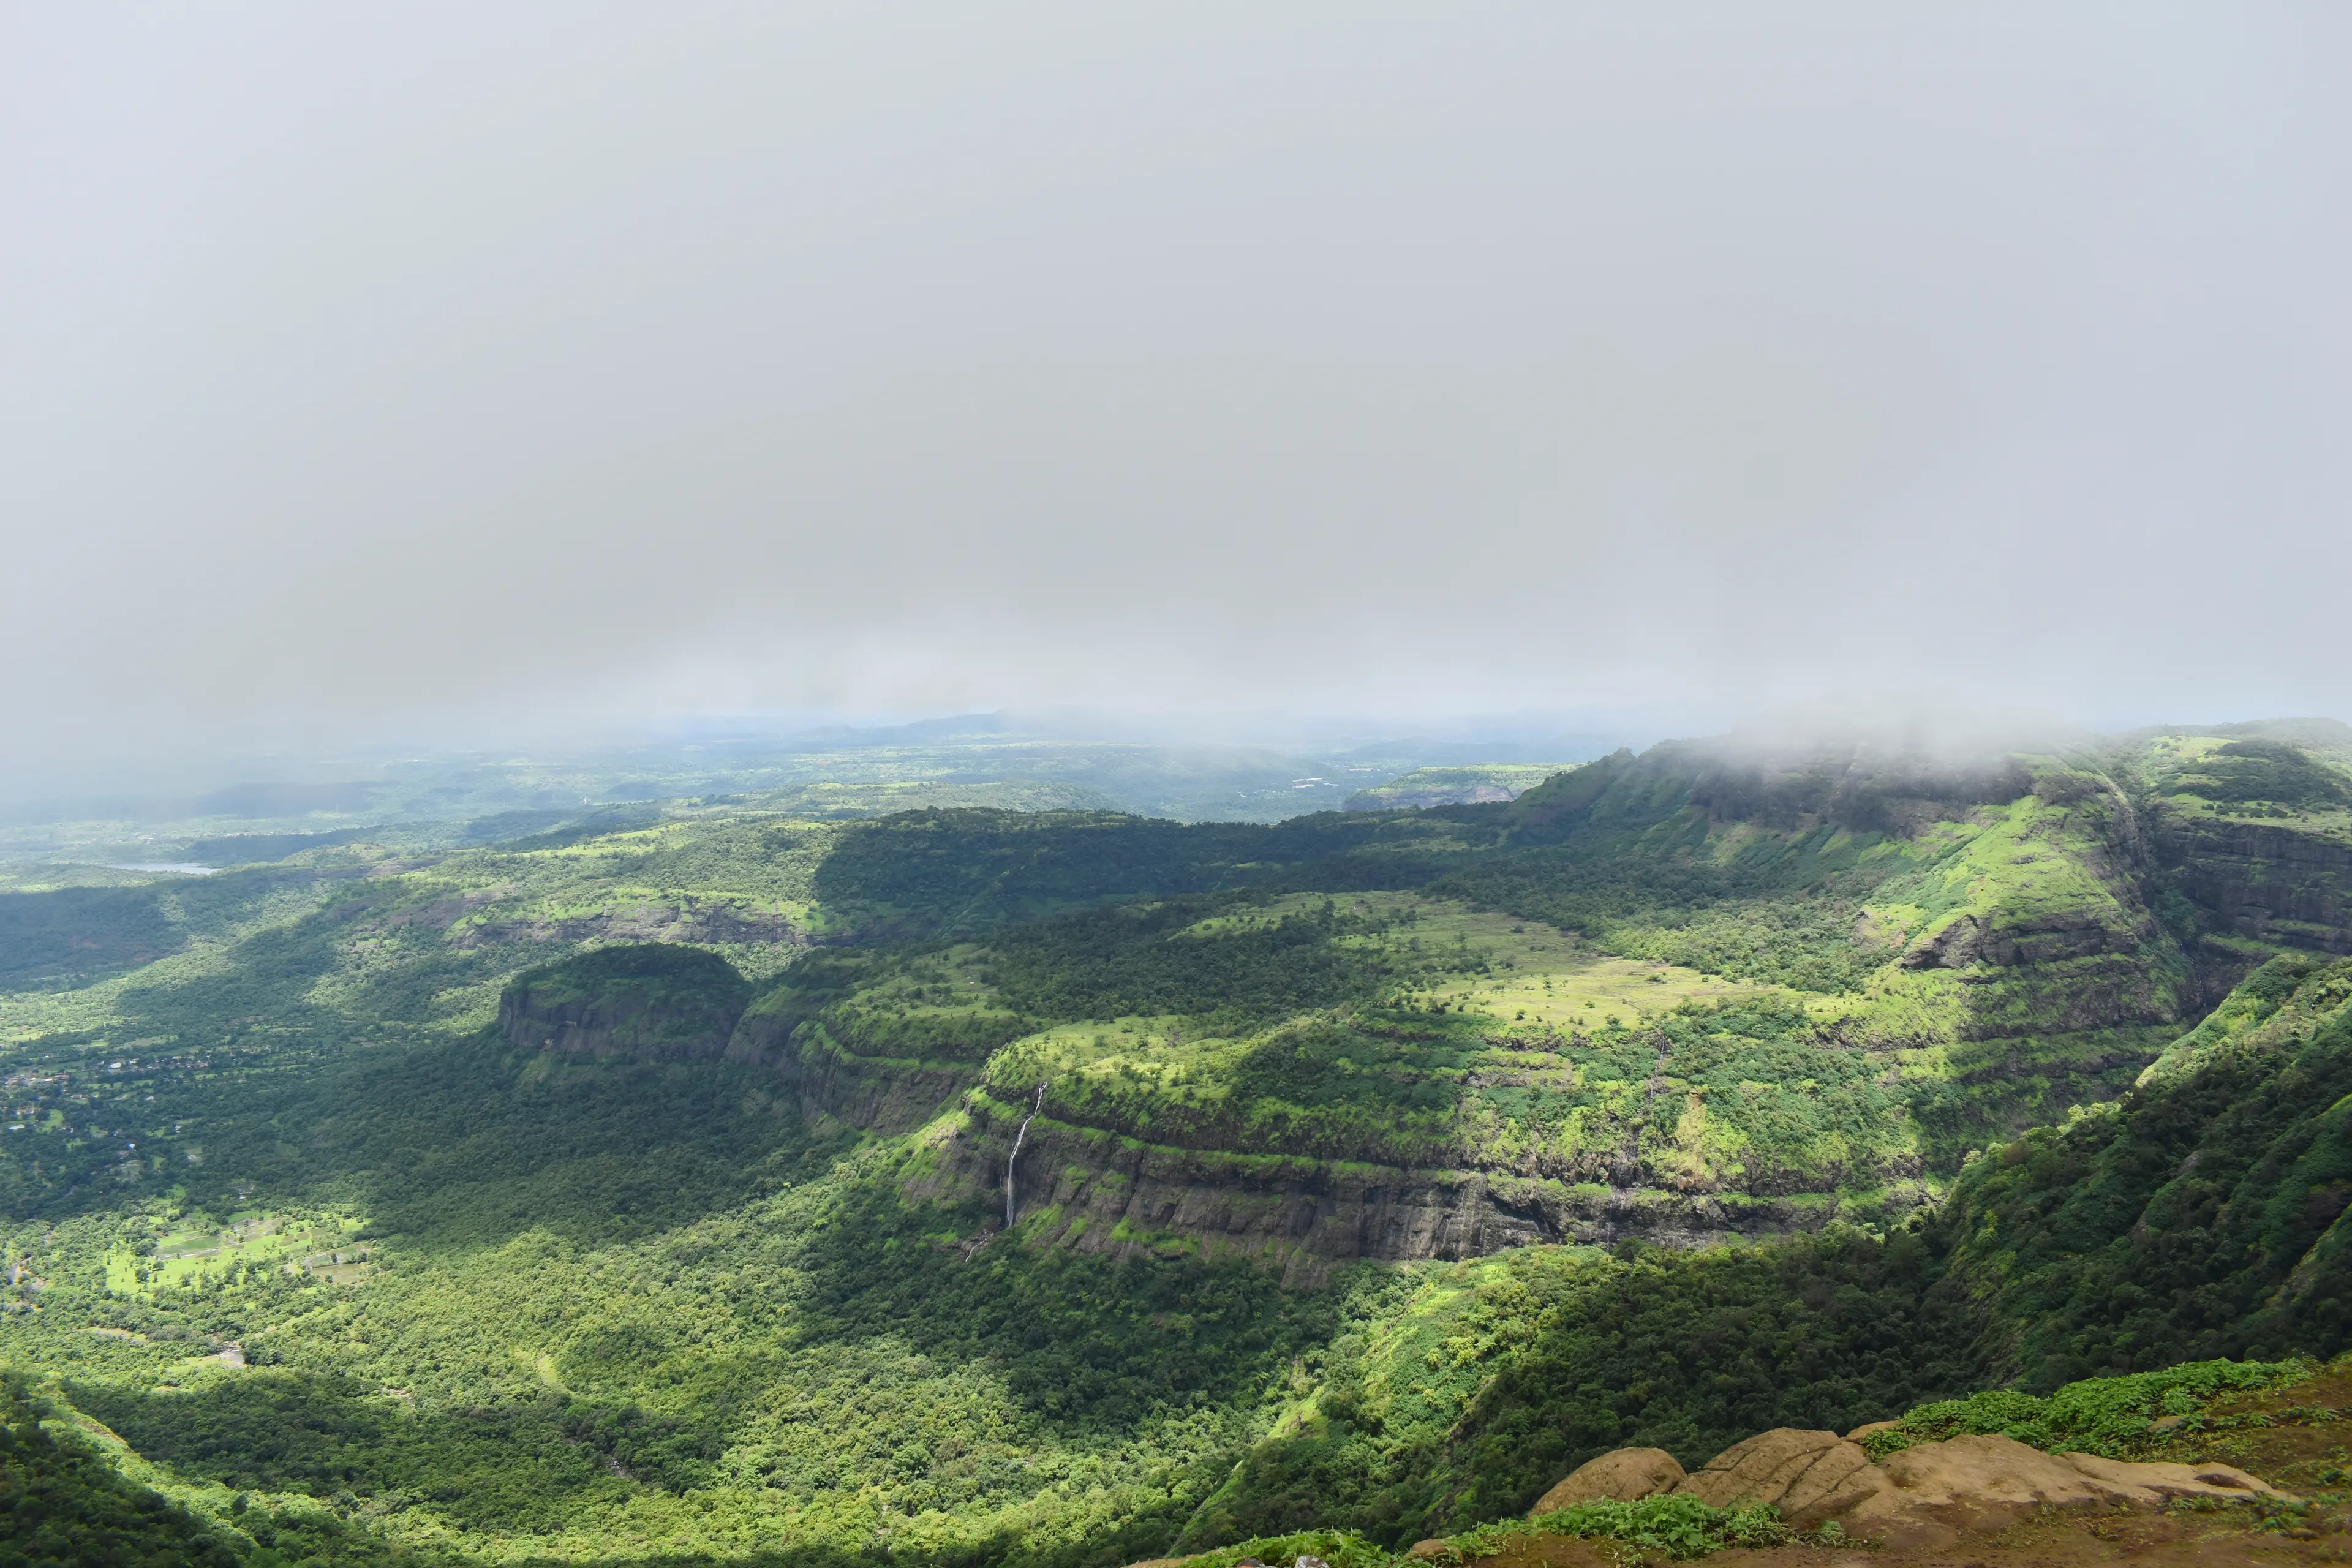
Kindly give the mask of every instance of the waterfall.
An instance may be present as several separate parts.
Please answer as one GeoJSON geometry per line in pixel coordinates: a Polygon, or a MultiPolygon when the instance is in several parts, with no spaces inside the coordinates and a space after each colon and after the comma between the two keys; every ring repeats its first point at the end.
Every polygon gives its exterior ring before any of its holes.
{"type": "Polygon", "coordinates": [[[1046,1082],[1042,1079],[1037,1089],[1032,1110],[1020,1124],[1008,1161],[1005,1181],[1005,1227],[1008,1231],[1013,1226],[1016,1208],[1015,1163],[1029,1124],[1041,1110],[1046,1082]]]}

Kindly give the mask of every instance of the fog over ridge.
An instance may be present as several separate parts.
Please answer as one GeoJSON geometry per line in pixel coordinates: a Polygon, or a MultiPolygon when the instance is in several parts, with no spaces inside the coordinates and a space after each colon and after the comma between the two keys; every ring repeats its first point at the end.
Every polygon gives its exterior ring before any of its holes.
{"type": "Polygon", "coordinates": [[[785,710],[872,715],[1085,707],[1161,715],[1653,714],[1655,733],[1700,732],[1823,700],[2014,714],[2093,730],[2194,716],[2352,712],[2340,605],[2352,552],[2352,22],[2339,7],[1984,6],[1943,16],[1863,7],[1203,6],[1159,15],[1081,8],[521,5],[479,8],[0,8],[0,505],[10,571],[0,705],[11,771],[215,742],[600,733],[678,713],[785,710]]]}

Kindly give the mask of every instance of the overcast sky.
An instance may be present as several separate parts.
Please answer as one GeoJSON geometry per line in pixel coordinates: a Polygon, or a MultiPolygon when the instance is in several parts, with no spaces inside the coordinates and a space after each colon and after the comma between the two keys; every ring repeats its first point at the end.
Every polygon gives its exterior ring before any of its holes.
{"type": "Polygon", "coordinates": [[[205,734],[548,723],[740,709],[919,711],[1079,702],[1158,711],[1431,712],[1662,708],[1712,714],[1853,693],[2024,705],[2092,721],[2352,710],[2346,570],[2352,565],[2352,6],[2314,5],[0,5],[0,714],[13,766],[205,734]]]}

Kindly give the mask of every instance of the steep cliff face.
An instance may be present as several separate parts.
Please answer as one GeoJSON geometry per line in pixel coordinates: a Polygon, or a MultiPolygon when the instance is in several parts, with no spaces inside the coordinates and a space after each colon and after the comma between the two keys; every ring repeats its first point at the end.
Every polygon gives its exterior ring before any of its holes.
{"type": "Polygon", "coordinates": [[[2352,842],[2288,824],[2218,817],[2174,808],[2156,812],[2152,836],[2158,861],[2186,896],[2210,912],[2224,931],[2260,941],[2352,954],[2352,842]]]}
{"type": "Polygon", "coordinates": [[[516,1048],[576,1055],[656,1059],[717,1058],[724,1052],[751,989],[725,960],[701,950],[666,944],[602,948],[515,977],[501,995],[498,1028],[516,1048]]]}
{"type": "Polygon", "coordinates": [[[957,1097],[980,1083],[990,1053],[1034,1026],[1020,1015],[994,1006],[904,1011],[894,1003],[889,980],[861,992],[874,967],[856,954],[836,954],[806,960],[742,1010],[726,1044],[725,1056],[772,1068],[795,1095],[804,1116],[838,1121],[885,1136],[898,1136],[930,1121],[957,1097]]]}
{"type": "Polygon", "coordinates": [[[1470,1169],[1412,1169],[1358,1162],[1247,1154],[1158,1145],[1029,1113],[1029,1109],[975,1092],[926,1134],[905,1185],[918,1198],[1003,1197],[1016,1130],[1026,1123],[1013,1177],[1015,1223],[1026,1242],[1092,1253],[1249,1258],[1281,1273],[1286,1283],[1312,1285],[1352,1260],[1459,1260],[1538,1243],[1612,1244],[1633,1237],[1670,1247],[1817,1229],[1852,1209],[1816,1194],[1785,1198],[1564,1182],[1470,1169]]]}
{"type": "Polygon", "coordinates": [[[804,1117],[826,1118],[887,1137],[906,1133],[932,1121],[943,1108],[980,1082],[981,1070],[976,1064],[862,1057],[839,1047],[821,1028],[807,1025],[780,1037],[772,1020],[747,1018],[736,1030],[726,1053],[730,1058],[759,1062],[772,1068],[797,1099],[804,1117]]]}
{"type": "Polygon", "coordinates": [[[2352,728],[2332,721],[2292,720],[2179,731],[2153,731],[2125,738],[2116,752],[2117,772],[2135,781],[2143,801],[2152,856],[2173,888],[2198,910],[2210,929],[2261,942],[2337,953],[2352,952],[2352,728]]]}

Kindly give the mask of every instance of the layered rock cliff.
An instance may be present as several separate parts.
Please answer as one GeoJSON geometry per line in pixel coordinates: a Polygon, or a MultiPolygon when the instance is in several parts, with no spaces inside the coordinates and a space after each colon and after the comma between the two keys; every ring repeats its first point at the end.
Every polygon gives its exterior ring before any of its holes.
{"type": "Polygon", "coordinates": [[[1027,1240],[1093,1254],[1244,1257],[1279,1271],[1287,1284],[1318,1284],[1337,1267],[1356,1260],[1460,1260],[1533,1244],[1568,1242],[1606,1246],[1634,1238],[1670,1247],[1817,1229],[1845,1211],[1819,1194],[1764,1198],[1737,1192],[1676,1192],[1653,1185],[1616,1187],[1460,1168],[1409,1168],[1369,1163],[1180,1148],[1068,1124],[975,1091],[964,1097],[960,1112],[935,1126],[909,1167],[908,1193],[920,1199],[968,1199],[977,1193],[1003,1194],[1017,1127],[1028,1123],[1020,1155],[1015,1220],[1027,1240]]]}
{"type": "Polygon", "coordinates": [[[700,949],[670,945],[638,945],[600,949],[525,973],[509,983],[501,996],[498,1027],[516,1048],[574,1055],[648,1059],[716,1058],[722,1054],[750,996],[751,986],[725,960],[700,949]]]}
{"type": "Polygon", "coordinates": [[[2296,826],[2219,817],[2175,809],[2157,813],[2151,836],[2158,864],[2189,900],[2210,913],[2224,931],[2260,941],[2352,954],[2352,843],[2296,826]]]}

